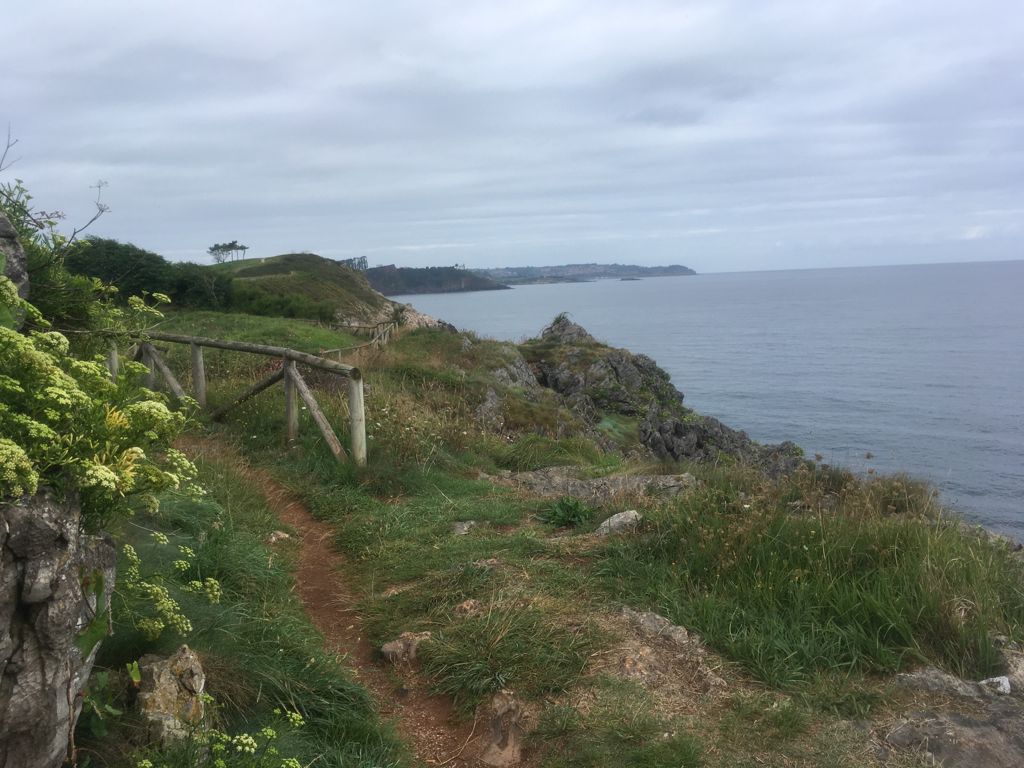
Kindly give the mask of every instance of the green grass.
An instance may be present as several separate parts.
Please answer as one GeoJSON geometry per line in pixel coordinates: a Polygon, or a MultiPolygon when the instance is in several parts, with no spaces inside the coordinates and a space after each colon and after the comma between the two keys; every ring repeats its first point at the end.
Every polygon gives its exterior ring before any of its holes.
{"type": "Polygon", "coordinates": [[[598,678],[593,687],[593,702],[584,710],[566,703],[550,703],[541,713],[537,730],[533,736],[535,746],[543,756],[542,764],[547,768],[600,768],[613,765],[640,768],[694,768],[705,765],[703,745],[683,727],[660,712],[656,703],[642,686],[610,678],[598,678]]]}
{"type": "Polygon", "coordinates": [[[364,275],[329,259],[314,254],[298,253],[265,258],[227,262],[211,268],[233,274],[234,280],[233,307],[242,308],[248,305],[264,314],[264,310],[276,307],[286,312],[300,316],[321,317],[325,308],[328,317],[334,313],[359,319],[389,307],[390,303],[370,287],[364,275]]]}
{"type": "Polygon", "coordinates": [[[568,624],[538,609],[498,594],[481,615],[467,617],[438,631],[421,649],[424,671],[433,681],[435,691],[452,696],[457,707],[469,712],[483,697],[509,687],[529,699],[566,690],[581,674],[595,642],[594,632],[585,625],[568,624]]]}
{"type": "MultiPolygon", "coordinates": [[[[294,596],[290,557],[280,552],[271,553],[263,542],[267,534],[281,525],[256,489],[230,463],[200,461],[200,479],[211,492],[207,501],[197,502],[174,496],[165,497],[159,517],[135,521],[125,533],[142,557],[145,570],[157,568],[167,572],[180,544],[197,550],[193,570],[182,578],[218,578],[224,593],[219,605],[183,592],[175,595],[193,622],[194,632],[185,639],[166,631],[159,641],[148,641],[129,623],[123,610],[116,613],[115,633],[102,646],[100,664],[116,671],[145,653],[171,653],[183,640],[200,653],[207,675],[207,691],[219,702],[221,725],[226,729],[253,732],[266,725],[279,727],[272,711],[275,706],[301,711],[309,724],[277,744],[282,753],[324,766],[385,766],[401,764],[403,752],[391,731],[380,722],[365,691],[352,681],[335,657],[323,649],[321,637],[309,622],[294,596]],[[161,546],[149,536],[149,528],[165,531],[172,542],[161,546]]],[[[133,740],[133,724],[126,719],[117,738],[89,746],[105,757],[99,764],[134,766],[125,752],[133,740]]]]}
{"type": "Polygon", "coordinates": [[[786,687],[811,680],[820,672],[889,672],[927,660],[964,675],[984,677],[998,670],[999,655],[989,636],[995,630],[1019,636],[1024,619],[1021,564],[1005,546],[982,541],[954,525],[890,513],[889,496],[868,484],[845,501],[851,508],[800,516],[773,506],[770,493],[764,500],[708,487],[649,517],[646,535],[613,542],[598,569],[613,593],[634,604],[649,606],[703,635],[708,642],[770,685],[786,687]],[[885,504],[871,513],[864,504],[885,504]]]}

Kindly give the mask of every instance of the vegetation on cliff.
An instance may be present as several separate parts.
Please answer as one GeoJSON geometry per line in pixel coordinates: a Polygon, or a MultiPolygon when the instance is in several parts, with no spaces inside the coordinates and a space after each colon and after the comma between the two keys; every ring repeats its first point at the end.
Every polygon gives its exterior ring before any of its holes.
{"type": "Polygon", "coordinates": [[[496,281],[469,270],[457,267],[431,267],[419,268],[397,267],[393,265],[385,265],[366,269],[365,274],[369,282],[374,289],[387,296],[406,294],[464,292],[471,291],[500,290],[509,287],[496,281]]]}

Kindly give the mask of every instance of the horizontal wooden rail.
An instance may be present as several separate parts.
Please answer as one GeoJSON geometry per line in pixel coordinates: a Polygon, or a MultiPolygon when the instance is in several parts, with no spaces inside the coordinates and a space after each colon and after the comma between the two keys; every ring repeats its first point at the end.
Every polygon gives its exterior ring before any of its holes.
{"type": "Polygon", "coordinates": [[[167,333],[155,331],[150,331],[145,334],[149,339],[153,339],[175,343],[245,352],[286,359],[356,379],[362,378],[358,368],[322,358],[316,355],[302,352],[288,348],[229,340],[224,340],[167,333]]]}

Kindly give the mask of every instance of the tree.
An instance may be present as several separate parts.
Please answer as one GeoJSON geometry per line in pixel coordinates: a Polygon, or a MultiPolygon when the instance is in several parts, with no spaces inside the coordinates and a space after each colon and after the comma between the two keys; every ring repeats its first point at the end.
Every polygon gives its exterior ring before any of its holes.
{"type": "Polygon", "coordinates": [[[228,243],[216,243],[207,249],[207,253],[213,257],[216,263],[222,263],[230,257],[237,258],[245,258],[245,253],[250,247],[240,244],[235,240],[228,243]]]}

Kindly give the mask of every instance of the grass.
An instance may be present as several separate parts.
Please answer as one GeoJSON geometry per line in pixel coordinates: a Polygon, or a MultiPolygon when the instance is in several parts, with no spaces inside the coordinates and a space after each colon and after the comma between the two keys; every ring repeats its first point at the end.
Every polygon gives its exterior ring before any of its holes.
{"type": "Polygon", "coordinates": [[[557,621],[557,617],[498,593],[482,615],[468,617],[437,632],[421,650],[424,671],[434,682],[435,691],[452,696],[457,707],[469,711],[486,696],[508,687],[529,699],[566,690],[583,671],[589,653],[594,647],[594,633],[585,625],[557,621]]]}
{"type": "MultiPolygon", "coordinates": [[[[208,460],[199,462],[200,479],[209,491],[209,499],[199,503],[175,496],[165,497],[158,518],[138,520],[125,533],[142,557],[145,569],[167,569],[181,544],[197,550],[193,571],[182,578],[218,578],[224,593],[219,605],[183,592],[175,595],[195,626],[186,642],[201,655],[207,677],[207,691],[220,703],[219,718],[224,729],[252,732],[266,726],[280,728],[272,709],[280,707],[301,711],[309,725],[281,738],[280,753],[325,766],[396,766],[403,762],[403,751],[391,731],[380,722],[365,691],[350,679],[334,656],[324,651],[321,638],[305,616],[294,595],[290,558],[276,552],[272,554],[263,542],[268,533],[281,526],[259,493],[231,462],[208,460]],[[150,529],[163,531],[171,538],[171,545],[159,545],[149,534],[150,529]]],[[[115,672],[146,653],[170,653],[183,639],[166,631],[159,641],[149,641],[134,628],[121,610],[113,635],[103,645],[99,664],[115,672]]],[[[120,737],[86,745],[99,765],[133,765],[126,753],[137,742],[137,724],[127,719],[117,725],[120,737]]]]}
{"type": "Polygon", "coordinates": [[[705,764],[703,746],[697,738],[681,729],[681,724],[660,714],[656,703],[641,685],[604,677],[596,681],[591,691],[592,701],[584,708],[561,702],[550,704],[542,711],[534,738],[537,747],[544,756],[543,764],[548,768],[560,768],[574,766],[600,768],[610,765],[621,765],[639,768],[696,768],[705,764]]]}
{"type": "MultiPolygon", "coordinates": [[[[1020,563],[1005,546],[974,538],[952,523],[926,521],[889,510],[894,493],[871,481],[835,500],[832,511],[798,515],[779,507],[772,493],[754,498],[707,487],[648,517],[647,535],[613,542],[598,570],[610,589],[621,598],[653,608],[701,634],[711,644],[771,686],[788,687],[811,680],[820,672],[891,672],[921,662],[936,663],[961,675],[983,677],[998,671],[999,655],[990,638],[992,631],[1019,634],[1024,618],[1020,563]]],[[[899,477],[890,483],[904,487],[899,477]]]]}

